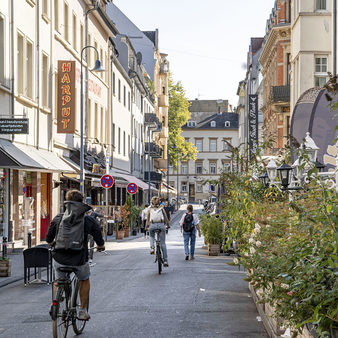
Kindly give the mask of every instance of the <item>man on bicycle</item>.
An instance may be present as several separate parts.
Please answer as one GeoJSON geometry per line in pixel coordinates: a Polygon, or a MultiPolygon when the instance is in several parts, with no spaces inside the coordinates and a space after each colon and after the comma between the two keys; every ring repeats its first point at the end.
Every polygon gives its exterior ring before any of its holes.
{"type": "Polygon", "coordinates": [[[88,262],[88,234],[92,235],[97,245],[98,252],[105,249],[101,231],[98,223],[93,217],[86,215],[86,212],[92,208],[88,205],[83,203],[83,194],[77,190],[71,190],[66,193],[65,214],[58,214],[52,221],[47,233],[46,242],[55,247],[53,254],[53,267],[55,271],[56,280],[62,279],[66,279],[66,273],[59,270],[61,267],[72,267],[75,274],[80,282],[80,297],[81,307],[78,312],[78,319],[83,320],[89,320],[90,317],[87,311],[87,306],[89,297],[90,285],[89,276],[90,278],[90,268],[88,262]]]}
{"type": "Polygon", "coordinates": [[[165,212],[162,206],[159,205],[160,200],[156,196],[151,199],[151,205],[148,211],[146,228],[149,228],[150,242],[150,254],[155,254],[154,247],[155,230],[160,230],[160,239],[161,247],[163,255],[164,267],[168,267],[168,263],[167,250],[165,242],[166,234],[166,227],[169,227],[169,221],[165,212]]]}

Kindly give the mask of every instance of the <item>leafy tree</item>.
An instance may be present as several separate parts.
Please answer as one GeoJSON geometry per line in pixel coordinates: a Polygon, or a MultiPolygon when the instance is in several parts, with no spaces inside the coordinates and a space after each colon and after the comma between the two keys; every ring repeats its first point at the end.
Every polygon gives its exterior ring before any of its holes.
{"type": "Polygon", "coordinates": [[[168,143],[169,151],[169,160],[171,164],[177,167],[177,157],[182,160],[187,160],[191,159],[195,160],[197,151],[196,147],[190,142],[185,142],[184,136],[181,136],[182,130],[182,126],[187,123],[190,117],[190,113],[188,109],[190,105],[189,101],[185,96],[185,91],[181,82],[174,82],[172,76],[170,76],[169,81],[169,109],[168,113],[169,137],[168,143]]]}

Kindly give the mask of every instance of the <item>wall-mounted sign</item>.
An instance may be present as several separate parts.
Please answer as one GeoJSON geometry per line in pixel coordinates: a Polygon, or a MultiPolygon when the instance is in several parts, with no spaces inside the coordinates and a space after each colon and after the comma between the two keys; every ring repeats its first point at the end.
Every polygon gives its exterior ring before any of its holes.
{"type": "Polygon", "coordinates": [[[75,133],[76,100],[75,95],[76,94],[75,85],[76,80],[75,75],[76,70],[75,67],[75,61],[62,61],[58,60],[58,89],[57,112],[57,133],[75,133]]]}
{"type": "Polygon", "coordinates": [[[256,155],[256,153],[258,146],[258,95],[249,95],[249,116],[248,120],[249,124],[248,128],[249,128],[248,132],[249,136],[249,148],[250,160],[255,153],[256,155]]]}
{"type": "Polygon", "coordinates": [[[4,118],[0,119],[0,134],[28,134],[29,132],[29,119],[24,118],[22,119],[10,118],[2,119],[4,118]]]}

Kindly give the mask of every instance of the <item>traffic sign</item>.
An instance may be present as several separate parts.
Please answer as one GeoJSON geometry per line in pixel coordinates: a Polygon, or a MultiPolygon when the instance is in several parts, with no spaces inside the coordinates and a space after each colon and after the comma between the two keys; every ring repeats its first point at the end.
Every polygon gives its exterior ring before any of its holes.
{"type": "Polygon", "coordinates": [[[136,193],[137,193],[138,189],[138,186],[134,183],[129,183],[127,187],[127,189],[128,193],[132,195],[136,193]]]}
{"type": "Polygon", "coordinates": [[[107,174],[103,176],[102,175],[100,182],[102,187],[108,189],[112,187],[114,183],[114,181],[113,177],[107,174]]]}

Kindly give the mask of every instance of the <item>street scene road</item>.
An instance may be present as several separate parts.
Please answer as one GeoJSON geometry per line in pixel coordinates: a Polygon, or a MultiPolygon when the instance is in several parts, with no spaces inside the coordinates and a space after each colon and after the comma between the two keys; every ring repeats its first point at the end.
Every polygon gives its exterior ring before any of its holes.
{"type": "MultiPolygon", "coordinates": [[[[195,261],[184,261],[183,237],[180,232],[178,222],[184,211],[182,206],[181,210],[175,213],[167,239],[169,267],[164,270],[162,275],[158,275],[154,257],[149,255],[149,240],[142,237],[126,242],[107,242],[106,253],[95,253],[94,260],[96,264],[92,269],[91,283],[90,310],[91,319],[88,323],[81,337],[235,337],[267,337],[253,301],[248,290],[247,283],[242,280],[245,276],[245,272],[239,271],[237,267],[227,265],[233,258],[224,256],[208,257],[203,245],[203,238],[199,238],[196,244],[197,252],[195,261]]],[[[23,281],[0,288],[0,337],[52,337],[52,326],[48,312],[51,298],[51,286],[35,284],[24,287],[23,281]]],[[[200,206],[196,212],[202,211],[200,206]]],[[[73,334],[70,329],[69,336],[73,334]]]]}

